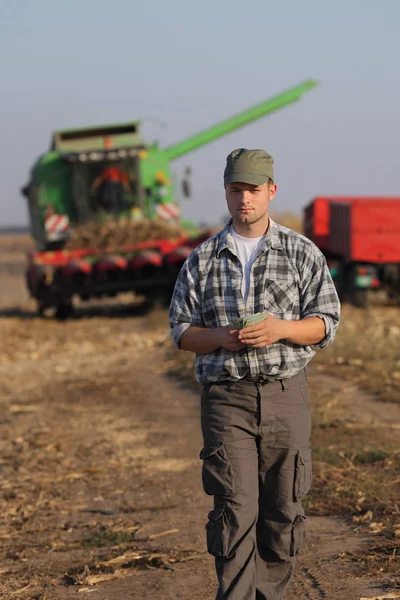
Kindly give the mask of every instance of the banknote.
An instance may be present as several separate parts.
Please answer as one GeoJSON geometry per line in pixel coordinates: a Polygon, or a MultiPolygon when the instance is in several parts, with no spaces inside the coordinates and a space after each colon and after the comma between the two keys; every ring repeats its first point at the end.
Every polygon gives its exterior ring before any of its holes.
{"type": "Polygon", "coordinates": [[[256,324],[263,320],[268,314],[264,312],[256,313],[252,315],[244,317],[240,317],[232,319],[230,325],[235,329],[242,329],[248,326],[256,324]]]}

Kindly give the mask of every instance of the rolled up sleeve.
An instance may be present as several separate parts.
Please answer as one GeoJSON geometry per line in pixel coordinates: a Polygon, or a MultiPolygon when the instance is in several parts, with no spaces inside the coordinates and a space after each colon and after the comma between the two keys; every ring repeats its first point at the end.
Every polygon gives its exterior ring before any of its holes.
{"type": "Polygon", "coordinates": [[[183,334],[191,326],[204,327],[201,311],[200,294],[198,271],[198,265],[195,254],[191,254],[182,267],[177,278],[174,289],[169,309],[169,324],[171,329],[170,334],[173,343],[176,348],[180,348],[181,339],[183,334]]]}
{"type": "Polygon", "coordinates": [[[322,254],[314,257],[308,264],[304,266],[303,276],[303,282],[301,290],[301,318],[319,317],[324,321],[325,327],[325,337],[319,342],[311,346],[315,349],[322,349],[333,342],[339,324],[341,313],[340,301],[325,259],[322,254]]]}

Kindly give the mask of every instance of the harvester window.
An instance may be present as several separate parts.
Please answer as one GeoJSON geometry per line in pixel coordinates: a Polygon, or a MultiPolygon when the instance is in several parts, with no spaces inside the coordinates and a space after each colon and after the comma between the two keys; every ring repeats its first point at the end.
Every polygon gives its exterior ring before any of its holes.
{"type": "Polygon", "coordinates": [[[128,214],[138,203],[138,195],[135,158],[126,161],[79,164],[75,165],[76,173],[74,189],[74,195],[79,215],[82,221],[86,220],[94,214],[105,215],[121,215],[128,214]]]}

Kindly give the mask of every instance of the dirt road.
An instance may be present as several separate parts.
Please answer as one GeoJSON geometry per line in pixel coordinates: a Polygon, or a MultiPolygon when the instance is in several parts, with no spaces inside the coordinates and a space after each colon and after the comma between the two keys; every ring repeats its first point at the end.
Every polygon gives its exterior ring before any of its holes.
{"type": "MultiPolygon", "coordinates": [[[[212,501],[202,492],[199,453],[201,446],[198,393],[165,375],[164,329],[156,327],[152,319],[128,310],[95,310],[81,314],[81,318],[65,323],[37,319],[29,313],[29,305],[14,304],[11,290],[20,293],[20,282],[13,278],[0,320],[2,347],[0,370],[0,436],[1,502],[0,544],[3,550],[0,562],[0,598],[39,600],[81,598],[100,600],[212,600],[216,591],[212,557],[205,552],[204,524],[212,501]]],[[[359,600],[385,594],[385,575],[361,576],[357,562],[345,558],[369,544],[370,539],[336,517],[309,516],[307,538],[288,599],[359,600]]],[[[366,419],[377,426],[389,428],[393,422],[400,422],[400,407],[385,408],[347,385],[314,369],[310,373],[313,397],[323,390],[334,388],[354,425],[366,419]]]]}

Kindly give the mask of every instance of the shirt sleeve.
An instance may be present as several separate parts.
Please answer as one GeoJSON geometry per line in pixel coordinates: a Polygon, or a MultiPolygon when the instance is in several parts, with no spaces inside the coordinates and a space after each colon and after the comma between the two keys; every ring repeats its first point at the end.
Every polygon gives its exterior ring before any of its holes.
{"type": "Polygon", "coordinates": [[[170,335],[176,348],[180,348],[181,337],[186,330],[191,326],[204,327],[201,310],[198,264],[196,254],[192,253],[184,263],[178,275],[175,285],[169,309],[169,322],[171,330],[170,335]]]}
{"type": "Polygon", "coordinates": [[[319,317],[324,321],[325,327],[325,337],[318,343],[312,346],[316,349],[322,349],[329,345],[334,340],[339,323],[341,314],[341,307],[337,292],[324,256],[320,254],[312,256],[310,252],[308,261],[304,264],[303,279],[301,290],[301,319],[312,317],[319,317]]]}

